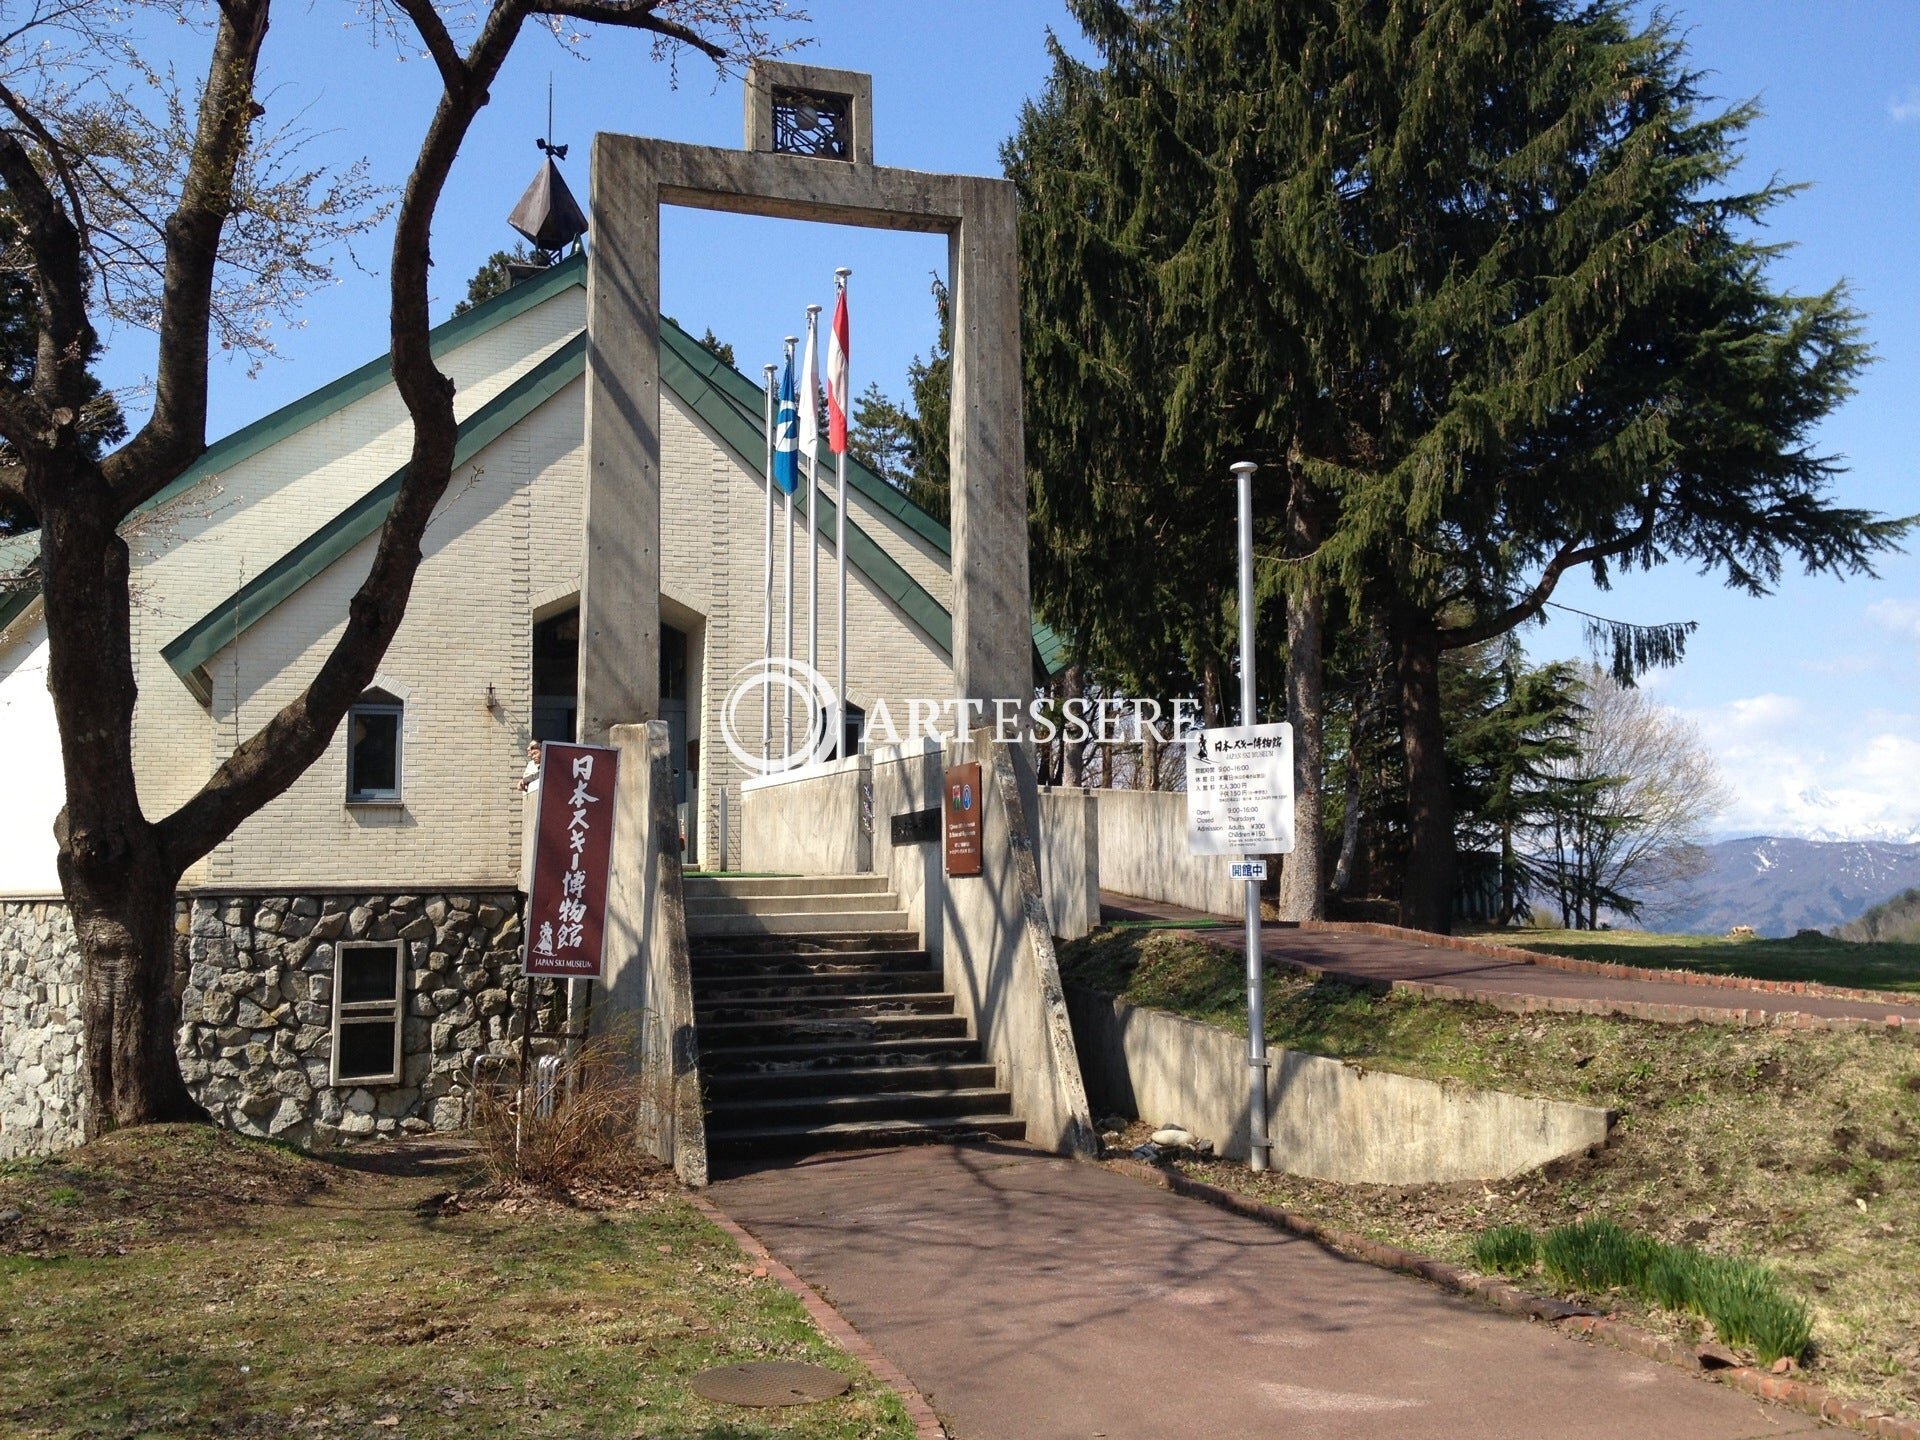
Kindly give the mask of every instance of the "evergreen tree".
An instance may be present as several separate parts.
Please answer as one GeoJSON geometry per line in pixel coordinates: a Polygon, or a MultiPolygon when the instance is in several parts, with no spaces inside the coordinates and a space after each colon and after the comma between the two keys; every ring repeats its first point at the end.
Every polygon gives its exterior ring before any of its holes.
{"type": "MultiPolygon", "coordinates": [[[[1201,655],[1225,633],[1219,604],[1233,556],[1214,476],[1243,455],[1284,469],[1288,514],[1267,521],[1270,587],[1313,601],[1316,583],[1337,587],[1348,617],[1385,637],[1397,696],[1407,814],[1403,913],[1408,922],[1444,929],[1454,896],[1454,803],[1446,758],[1440,657],[1539,619],[1562,576],[1584,569],[1604,587],[1624,572],[1682,559],[1759,595],[1793,562],[1813,572],[1862,573],[1907,527],[1831,503],[1835,461],[1811,448],[1811,429],[1843,398],[1866,355],[1842,291],[1802,297],[1775,290],[1753,229],[1789,192],[1778,184],[1743,193],[1730,185],[1751,106],[1710,115],[1666,21],[1637,29],[1623,5],[1562,0],[1155,0],[1073,0],[1102,66],[1078,65],[1057,48],[1048,93],[1025,113],[1007,161],[1022,194],[1037,585],[1049,619],[1101,651],[1201,655]]],[[[1620,675],[1677,658],[1689,627],[1600,623],[1620,675]]]]}
{"type": "Polygon", "coordinates": [[[455,317],[461,315],[510,288],[514,284],[513,266],[531,266],[540,263],[537,256],[523,243],[516,242],[512,250],[497,250],[487,257],[469,280],[465,298],[456,304],[452,312],[455,317]]]}

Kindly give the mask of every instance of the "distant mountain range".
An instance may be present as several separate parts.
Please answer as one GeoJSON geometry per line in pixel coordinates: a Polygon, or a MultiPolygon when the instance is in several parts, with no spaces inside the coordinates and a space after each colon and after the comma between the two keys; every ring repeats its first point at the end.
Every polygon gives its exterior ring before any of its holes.
{"type": "Polygon", "coordinates": [[[1920,843],[1883,840],[1822,840],[1781,837],[1753,837],[1721,841],[1707,847],[1708,869],[1694,880],[1667,893],[1648,893],[1635,927],[1676,933],[1719,934],[1737,925],[1749,925],[1762,936],[1785,937],[1801,929],[1829,930],[1854,919],[1908,887],[1920,885],[1920,843]]]}

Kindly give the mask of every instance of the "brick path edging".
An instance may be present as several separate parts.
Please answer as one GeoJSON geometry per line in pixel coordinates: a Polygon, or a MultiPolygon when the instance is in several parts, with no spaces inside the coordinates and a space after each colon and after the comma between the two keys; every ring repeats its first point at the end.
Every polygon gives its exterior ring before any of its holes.
{"type": "MultiPolygon", "coordinates": [[[[1333,977],[1380,992],[1400,992],[1425,998],[1480,1004],[1514,1014],[1545,1012],[1604,1016],[1615,1015],[1661,1023],[1698,1023],[1811,1031],[1882,1033],[1920,1043],[1920,1018],[1812,1015],[1802,1011],[1660,1003],[1618,999],[1510,994],[1472,989],[1443,982],[1411,980],[1361,980],[1313,962],[1299,960],[1268,950],[1265,960],[1315,979],[1333,977]]],[[[1300,922],[1299,929],[1348,931],[1537,964],[1559,958],[1369,922],[1300,922]]],[[[1617,977],[1663,981],[1683,972],[1637,971],[1617,977]]],[[[1192,932],[1210,943],[1233,944],[1238,932],[1192,932]]],[[[1808,982],[1798,993],[1825,994],[1808,982]]],[[[1783,984],[1787,982],[1752,982],[1756,985],[1783,984]]],[[[1896,1003],[1912,1004],[1910,997],[1896,1003]]],[[[1703,977],[1717,981],[1729,977],[1703,977]]]]}
{"type": "Polygon", "coordinates": [[[1920,1422],[1886,1414],[1859,1402],[1844,1400],[1818,1385],[1746,1366],[1708,1367],[1698,1351],[1618,1319],[1576,1305],[1524,1291],[1503,1280],[1330,1227],[1306,1217],[1173,1171],[1123,1158],[1102,1163],[1122,1174],[1295,1233],[1363,1262],[1420,1278],[1450,1291],[1665,1364],[1707,1377],[1762,1399],[1885,1440],[1920,1440],[1920,1422]]]}
{"type": "Polygon", "coordinates": [[[705,1196],[689,1194],[687,1200],[801,1302],[814,1324],[834,1343],[863,1363],[879,1382],[896,1392],[914,1425],[916,1440],[949,1440],[948,1433],[932,1407],[908,1376],[853,1326],[829,1303],[758,1240],[705,1196]]]}
{"type": "Polygon", "coordinates": [[[1299,921],[1301,930],[1348,931],[1566,971],[1620,979],[1677,984],[1694,987],[1743,990],[1752,993],[1787,995],[1909,1006],[1920,1004],[1920,996],[1896,992],[1828,985],[1820,982],[1772,980],[1736,975],[1724,975],[1684,969],[1666,969],[1570,957],[1508,945],[1480,938],[1437,934],[1378,922],[1340,921],[1299,921]]]}

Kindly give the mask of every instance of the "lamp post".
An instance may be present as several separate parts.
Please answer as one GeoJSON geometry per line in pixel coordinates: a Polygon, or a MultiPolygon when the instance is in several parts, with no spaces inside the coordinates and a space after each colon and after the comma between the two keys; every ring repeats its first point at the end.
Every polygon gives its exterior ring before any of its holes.
{"type": "MultiPolygon", "coordinates": [[[[1260,881],[1250,875],[1245,882],[1244,914],[1248,1025],[1250,1168],[1257,1173],[1268,1169],[1267,1062],[1264,1029],[1265,988],[1261,930],[1260,881]]],[[[1240,461],[1230,467],[1237,484],[1239,563],[1238,567],[1241,725],[1248,728],[1258,723],[1254,644],[1252,478],[1258,467],[1254,461],[1240,461]]]]}

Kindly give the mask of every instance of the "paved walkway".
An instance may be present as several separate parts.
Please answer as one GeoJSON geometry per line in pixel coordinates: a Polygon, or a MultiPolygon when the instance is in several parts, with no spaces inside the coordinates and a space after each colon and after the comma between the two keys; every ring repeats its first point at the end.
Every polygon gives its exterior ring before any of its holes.
{"type": "MultiPolygon", "coordinates": [[[[1892,1014],[1920,1025],[1920,1004],[1788,993],[1728,985],[1701,986],[1651,972],[1644,978],[1617,977],[1499,958],[1356,931],[1303,929],[1271,922],[1262,928],[1262,948],[1267,957],[1308,966],[1339,979],[1365,984],[1416,982],[1454,987],[1472,996],[1561,998],[1598,1004],[1678,1006],[1710,1010],[1742,1009],[1772,1014],[1796,1014],[1883,1022],[1892,1014]]],[[[1202,938],[1239,951],[1245,936],[1237,924],[1221,928],[1220,918],[1170,905],[1102,891],[1102,916],[1108,920],[1197,921],[1214,927],[1195,932],[1202,938]]],[[[1631,963],[1631,952],[1624,952],[1623,963],[1631,963]]]]}
{"type": "Polygon", "coordinates": [[[1341,1258],[1301,1238],[1102,1169],[1003,1144],[830,1155],[720,1180],[711,1197],[819,1291],[915,1381],[960,1440],[1279,1440],[1603,1440],[1723,1440],[1832,1433],[1815,1422],[1650,1361],[1558,1334],[1409,1279],[1341,1258]]]}

